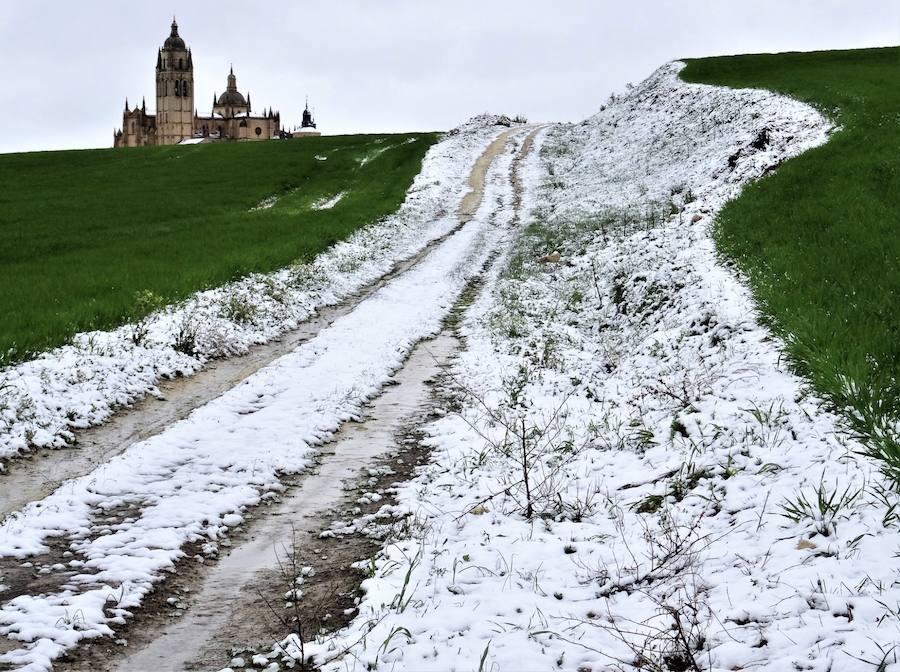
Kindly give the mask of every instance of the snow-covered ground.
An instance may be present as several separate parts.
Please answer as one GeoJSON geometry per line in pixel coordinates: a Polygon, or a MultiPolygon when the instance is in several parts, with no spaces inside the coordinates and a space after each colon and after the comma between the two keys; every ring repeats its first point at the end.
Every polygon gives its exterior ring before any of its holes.
{"type": "MultiPolygon", "coordinates": [[[[895,670],[900,630],[900,566],[897,562],[900,500],[855,442],[788,368],[778,341],[761,326],[747,288],[716,256],[709,226],[724,203],[784,160],[826,141],[831,126],[815,109],[771,93],[683,84],[679,64],[668,64],[581,124],[546,128],[518,172],[524,194],[515,195],[509,172],[522,130],[489,170],[485,196],[475,217],[422,260],[293,352],[181,421],[6,519],[0,529],[0,634],[22,644],[0,655],[0,664],[47,671],[53,659],[85,638],[110,635],[186,552],[212,557],[229,529],[241,524],[246,508],[278,494],[281,474],[305,468],[321,442],[383,386],[417,340],[436,331],[466,283],[479,273],[493,251],[501,251],[459,327],[465,344],[438,399],[448,412],[420,427],[433,451],[431,461],[377,516],[336,523],[330,534],[362,531],[386,539],[351,625],[303,647],[329,670],[774,670],[895,670]],[[33,590],[18,595],[23,560],[32,562],[33,590]],[[518,197],[524,216],[517,241],[510,229],[518,197]]],[[[474,160],[502,129],[483,119],[451,134],[431,150],[402,210],[304,266],[235,283],[112,333],[82,335],[77,343],[5,372],[0,393],[0,460],[35,445],[64,445],[75,426],[101,422],[119,405],[150,391],[161,376],[194,371],[210,357],[232,355],[288,329],[320,306],[339,300],[457,225],[457,210],[474,160]]],[[[255,669],[279,669],[301,650],[290,636],[269,655],[253,657],[255,669]]]]}
{"type": "Polygon", "coordinates": [[[476,118],[448,134],[427,152],[422,168],[399,211],[383,221],[363,229],[316,258],[312,263],[293,266],[268,275],[255,275],[214,290],[199,293],[181,304],[157,313],[136,325],[129,325],[114,331],[79,334],[72,343],[17,366],[0,370],[0,474],[5,461],[39,447],[67,447],[74,439],[72,430],[102,423],[119,407],[156,392],[156,383],[163,378],[194,373],[212,358],[243,354],[250,346],[268,341],[295,327],[322,306],[335,304],[388,271],[396,262],[410,257],[457,225],[456,210],[468,187],[465,182],[477,158],[504,127],[488,116],[476,118]]]}
{"type": "MultiPolygon", "coordinates": [[[[0,661],[30,670],[50,670],[52,660],[84,639],[111,634],[185,553],[188,542],[201,546],[198,558],[213,554],[227,530],[242,523],[242,512],[281,491],[280,474],[297,472],[310,464],[316,445],[330,436],[342,423],[358,415],[361,405],[384,385],[417,341],[436,332],[467,282],[479,273],[493,250],[510,237],[509,211],[496,204],[511,201],[508,173],[516,143],[521,143],[524,131],[517,131],[509,148],[491,165],[482,206],[474,218],[432,250],[419,264],[393,280],[305,344],[250,377],[236,387],[150,439],[135,444],[88,475],[68,481],[53,494],[8,517],[0,529],[0,558],[36,558],[38,574],[47,575],[40,594],[25,592],[0,605],[0,634],[23,643],[21,648],[0,655],[0,661]]],[[[480,148],[500,130],[479,127],[462,143],[480,148]]],[[[453,169],[468,156],[445,158],[453,169]]],[[[454,195],[461,179],[451,175],[454,195]]]]}
{"type": "MultiPolygon", "coordinates": [[[[853,440],[787,368],[779,342],[761,326],[746,286],[717,259],[709,228],[716,212],[746,184],[790,157],[828,140],[828,120],[803,104],[764,91],[730,90],[682,83],[678,64],[668,64],[580,125],[555,127],[540,137],[541,154],[532,158],[524,175],[531,226],[489,281],[460,327],[467,345],[454,367],[455,388],[445,394],[449,414],[423,427],[434,450],[430,466],[397,491],[398,504],[354,526],[383,535],[395,520],[404,531],[386,544],[349,628],[306,645],[306,653],[331,670],[772,670],[894,670],[900,631],[900,565],[897,561],[900,500],[853,440]],[[560,251],[560,263],[538,263],[536,257],[560,251]]],[[[296,656],[297,642],[289,637],[282,649],[296,656]]]]}

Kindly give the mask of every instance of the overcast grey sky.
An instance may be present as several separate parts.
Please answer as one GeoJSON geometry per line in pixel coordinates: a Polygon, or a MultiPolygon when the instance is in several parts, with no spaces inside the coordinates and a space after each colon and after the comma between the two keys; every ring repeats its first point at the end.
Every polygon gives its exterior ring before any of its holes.
{"type": "Polygon", "coordinates": [[[662,62],[680,57],[738,53],[896,45],[900,39],[900,4],[895,0],[680,0],[676,1],[482,0],[297,0],[293,2],[172,1],[159,3],[41,0],[0,0],[0,51],[3,75],[0,90],[0,152],[61,148],[110,146],[127,96],[132,105],[146,95],[149,108],[153,108],[155,53],[167,35],[173,12],[195,59],[195,102],[201,113],[208,113],[214,91],[222,92],[232,62],[240,91],[250,91],[255,111],[269,105],[281,110],[285,125],[298,123],[306,94],[325,133],[447,129],[482,111],[524,114],[535,120],[579,120],[593,113],[609,94],[643,78],[662,62]]]}

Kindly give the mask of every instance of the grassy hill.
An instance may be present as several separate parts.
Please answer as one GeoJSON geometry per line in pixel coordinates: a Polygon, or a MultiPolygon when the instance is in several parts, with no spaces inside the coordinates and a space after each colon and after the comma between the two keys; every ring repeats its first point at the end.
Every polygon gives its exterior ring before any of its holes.
{"type": "Polygon", "coordinates": [[[898,439],[900,416],[900,93],[900,48],[740,56],[690,60],[682,76],[688,81],[738,87],[764,87],[808,102],[834,118],[841,128],[826,145],[786,163],[775,174],[746,189],[719,217],[716,233],[717,245],[748,277],[756,297],[775,329],[787,338],[794,362],[839,409],[848,410],[857,430],[868,438],[874,454],[886,460],[887,470],[900,480],[900,445],[898,439]]]}
{"type": "Polygon", "coordinates": [[[0,155],[0,235],[4,242],[0,250],[0,365],[63,343],[75,332],[112,327],[139,316],[150,307],[136,304],[135,295],[147,289],[171,302],[251,272],[265,272],[314,255],[360,227],[397,210],[436,134],[323,137],[258,143],[236,143],[0,155]],[[346,191],[346,195],[331,209],[318,210],[310,206],[346,191]],[[253,209],[272,196],[279,196],[273,207],[253,209]]]}

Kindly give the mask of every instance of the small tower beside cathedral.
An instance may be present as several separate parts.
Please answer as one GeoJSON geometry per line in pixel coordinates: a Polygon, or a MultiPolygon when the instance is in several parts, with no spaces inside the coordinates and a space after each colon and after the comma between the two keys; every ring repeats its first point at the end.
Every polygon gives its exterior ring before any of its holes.
{"type": "Polygon", "coordinates": [[[301,127],[293,133],[293,137],[311,137],[320,136],[321,132],[317,130],[317,125],[308,104],[308,98],[302,115],[301,127]]]}
{"type": "Polygon", "coordinates": [[[156,69],[156,116],[157,140],[159,144],[175,144],[186,138],[191,138],[194,130],[194,86],[192,54],[178,33],[178,25],[173,17],[170,35],[158,53],[156,69]]]}

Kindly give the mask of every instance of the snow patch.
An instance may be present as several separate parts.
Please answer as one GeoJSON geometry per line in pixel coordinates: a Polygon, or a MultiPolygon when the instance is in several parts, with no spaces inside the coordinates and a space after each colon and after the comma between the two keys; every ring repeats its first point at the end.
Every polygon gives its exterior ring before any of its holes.
{"type": "Polygon", "coordinates": [[[253,212],[263,210],[270,209],[280,200],[281,196],[279,195],[271,195],[261,200],[256,206],[253,207],[248,211],[253,212]]]}
{"type": "Polygon", "coordinates": [[[332,196],[324,199],[321,199],[312,204],[311,209],[320,210],[330,209],[334,207],[345,197],[348,192],[346,191],[342,191],[332,196]]]}

